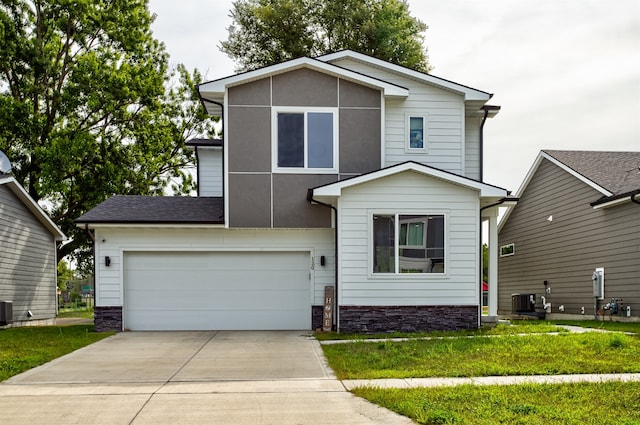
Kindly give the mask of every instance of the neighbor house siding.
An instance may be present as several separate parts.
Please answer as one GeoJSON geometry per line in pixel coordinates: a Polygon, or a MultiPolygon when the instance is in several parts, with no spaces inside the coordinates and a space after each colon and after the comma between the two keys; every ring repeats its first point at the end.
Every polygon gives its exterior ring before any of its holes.
{"type": "Polygon", "coordinates": [[[465,168],[471,158],[465,159],[465,107],[462,95],[440,89],[394,73],[366,65],[353,60],[343,59],[332,63],[339,66],[410,89],[409,98],[402,100],[387,100],[385,108],[385,136],[384,167],[412,160],[461,175],[467,176],[465,168]],[[407,153],[405,149],[407,134],[407,119],[408,115],[427,116],[427,151],[423,153],[407,153]]]}
{"type": "Polygon", "coordinates": [[[222,150],[219,148],[206,148],[198,147],[198,170],[199,174],[198,187],[198,195],[205,197],[209,196],[214,197],[219,197],[223,196],[223,183],[222,150]]]}
{"type": "Polygon", "coordinates": [[[310,304],[322,305],[325,285],[333,285],[335,273],[333,230],[329,229],[305,230],[231,229],[199,228],[156,228],[152,229],[112,228],[97,228],[96,233],[96,279],[98,283],[96,295],[96,306],[123,306],[123,274],[122,253],[128,251],[152,251],[157,250],[177,252],[184,251],[249,251],[254,252],[263,250],[282,251],[309,251],[313,260],[310,266],[311,281],[313,286],[313,299],[309,300],[310,304]],[[107,268],[104,263],[104,256],[109,256],[112,264],[107,268]],[[326,261],[324,266],[320,265],[320,256],[325,256],[326,261]]]}
{"type": "Polygon", "coordinates": [[[56,256],[54,239],[50,232],[43,226],[14,194],[6,186],[0,186],[0,301],[13,301],[13,322],[53,319],[56,314],[56,256]],[[30,319],[27,314],[29,310],[34,314],[30,319]]]}
{"type": "Polygon", "coordinates": [[[626,306],[630,303],[633,316],[640,312],[640,209],[637,204],[629,203],[605,209],[594,210],[589,204],[603,195],[544,158],[499,234],[499,245],[515,243],[515,255],[499,258],[499,313],[509,313],[511,309],[511,293],[535,293],[539,296],[544,294],[544,280],[552,292],[546,295],[546,301],[552,303],[552,313],[559,313],[558,307],[564,305],[564,314],[580,314],[583,306],[587,316],[593,317],[592,273],[596,267],[605,267],[605,304],[612,297],[623,299],[626,306]]]}
{"type": "Polygon", "coordinates": [[[452,184],[411,172],[403,173],[344,189],[339,202],[340,253],[340,306],[349,306],[470,305],[479,305],[478,247],[479,243],[479,204],[477,192],[452,184]],[[392,275],[372,274],[372,243],[371,239],[372,215],[383,213],[417,214],[424,213],[445,215],[446,274],[392,275]]]}

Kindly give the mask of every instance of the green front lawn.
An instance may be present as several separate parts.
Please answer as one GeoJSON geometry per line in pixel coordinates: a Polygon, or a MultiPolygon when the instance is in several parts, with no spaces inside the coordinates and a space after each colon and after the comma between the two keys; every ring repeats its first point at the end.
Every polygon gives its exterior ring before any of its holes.
{"type": "Polygon", "coordinates": [[[0,330],[0,382],[10,377],[45,363],[114,334],[115,332],[93,333],[93,325],[73,325],[69,326],[21,327],[0,330]]]}
{"type": "MultiPolygon", "coordinates": [[[[619,333],[598,333],[574,334],[564,332],[557,335],[540,334],[557,331],[556,324],[578,325],[640,334],[640,323],[595,322],[536,322],[515,322],[513,326],[499,326],[491,330],[478,330],[473,337],[463,336],[470,333],[405,334],[411,340],[404,342],[372,342],[360,341],[322,346],[331,366],[340,379],[355,379],[484,376],[498,375],[571,374],[640,372],[640,335],[627,335],[619,333]],[[524,332],[532,335],[515,336],[524,332]]],[[[356,388],[353,393],[406,416],[421,424],[470,424],[477,425],[510,424],[627,425],[640,425],[640,382],[609,382],[570,384],[534,384],[499,386],[466,385],[451,387],[402,389],[356,388]]],[[[360,335],[348,335],[352,339],[363,339],[360,335]]]]}
{"type": "Polygon", "coordinates": [[[499,424],[542,425],[558,424],[571,425],[635,425],[640,424],[640,383],[605,382],[549,385],[535,384],[500,386],[481,386],[467,385],[451,387],[404,389],[391,389],[357,388],[353,392],[357,395],[410,418],[420,424],[452,424],[495,425],[499,424]]]}
{"type": "Polygon", "coordinates": [[[460,338],[425,340],[412,340],[405,342],[357,342],[322,346],[330,365],[340,379],[418,378],[423,377],[463,377],[519,375],[537,375],[640,372],[640,338],[619,333],[599,333],[569,334],[565,333],[557,335],[543,335],[460,338]]]}

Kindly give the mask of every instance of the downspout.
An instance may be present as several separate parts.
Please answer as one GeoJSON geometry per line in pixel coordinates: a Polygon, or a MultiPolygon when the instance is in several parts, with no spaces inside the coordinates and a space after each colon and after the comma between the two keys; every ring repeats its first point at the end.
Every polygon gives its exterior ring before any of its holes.
{"type": "Polygon", "coordinates": [[[639,192],[632,194],[630,197],[631,202],[635,203],[640,205],[640,201],[637,199],[636,198],[637,195],[640,195],[640,190],[639,192]]]}
{"type": "Polygon", "coordinates": [[[307,194],[307,201],[312,204],[317,204],[332,209],[334,213],[334,264],[335,269],[334,272],[335,279],[334,288],[334,301],[335,309],[334,313],[335,319],[334,324],[334,328],[337,333],[340,329],[339,324],[339,316],[338,273],[338,215],[337,208],[332,205],[313,199],[313,189],[308,189],[307,194]]]}
{"type": "Polygon", "coordinates": [[[94,271],[93,276],[94,274],[93,291],[93,297],[94,319],[94,325],[95,323],[95,319],[96,297],[96,293],[97,287],[96,283],[97,267],[96,254],[95,241],[95,237],[91,232],[88,227],[88,223],[85,223],[85,231],[89,237],[92,242],[92,254],[94,261],[93,267],[94,271]]]}
{"type": "Polygon", "coordinates": [[[197,190],[197,196],[200,197],[200,174],[199,159],[198,150],[198,146],[196,146],[194,147],[196,159],[197,168],[196,166],[197,174],[198,187],[197,190]]]}

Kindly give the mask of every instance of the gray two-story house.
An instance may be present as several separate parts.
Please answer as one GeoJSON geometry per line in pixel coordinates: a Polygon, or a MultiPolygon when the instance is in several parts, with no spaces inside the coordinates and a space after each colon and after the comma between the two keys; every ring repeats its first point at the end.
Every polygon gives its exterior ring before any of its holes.
{"type": "MultiPolygon", "coordinates": [[[[507,199],[507,190],[482,182],[483,126],[500,108],[488,105],[491,94],[350,51],[344,51],[316,58],[302,58],[201,84],[198,88],[203,104],[211,115],[223,118],[223,139],[190,141],[198,159],[198,197],[113,197],[78,219],[79,224],[95,232],[96,272],[96,324],[99,329],[315,329],[322,326],[326,287],[333,289],[332,317],[335,328],[345,331],[426,330],[478,327],[481,313],[481,221],[489,221],[489,240],[497,242],[497,207],[507,199]]],[[[497,288],[497,254],[491,256],[490,288],[497,288]]],[[[497,296],[489,294],[490,315],[497,315],[497,296]]]]}

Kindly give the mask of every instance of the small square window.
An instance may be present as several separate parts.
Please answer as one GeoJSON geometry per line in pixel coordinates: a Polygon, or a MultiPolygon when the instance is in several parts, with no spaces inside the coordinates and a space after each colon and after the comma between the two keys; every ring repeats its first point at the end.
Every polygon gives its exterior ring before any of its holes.
{"type": "Polygon", "coordinates": [[[514,242],[510,244],[501,246],[500,249],[500,255],[501,257],[510,256],[515,254],[515,247],[514,242]]]}
{"type": "Polygon", "coordinates": [[[424,117],[410,117],[410,130],[409,149],[424,149],[424,117]]]}

